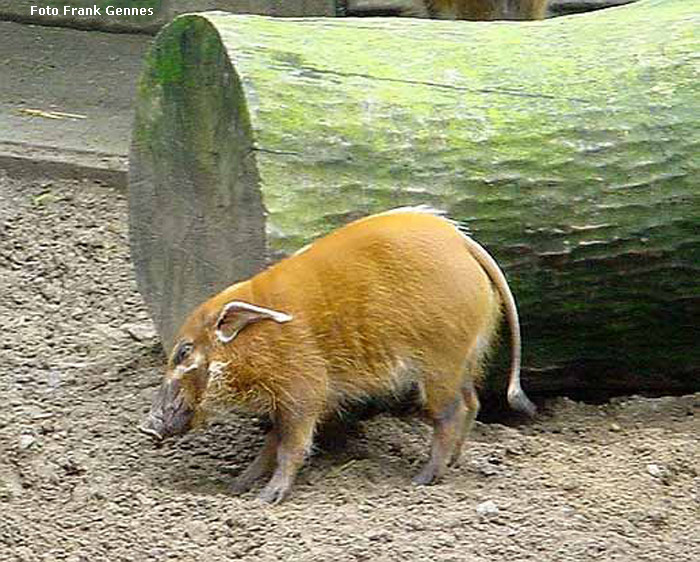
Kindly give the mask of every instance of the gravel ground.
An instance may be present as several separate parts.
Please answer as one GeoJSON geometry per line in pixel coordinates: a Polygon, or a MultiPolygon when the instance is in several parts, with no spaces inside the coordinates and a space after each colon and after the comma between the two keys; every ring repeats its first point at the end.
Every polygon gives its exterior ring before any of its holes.
{"type": "Polygon", "coordinates": [[[228,493],[229,483],[262,443],[262,425],[255,420],[233,417],[158,448],[135,430],[159,381],[163,356],[134,282],[128,253],[126,200],[111,187],[88,182],[16,180],[0,175],[0,482],[0,561],[43,561],[239,560],[250,561],[295,560],[421,560],[561,561],[565,560],[700,561],[700,394],[658,398],[621,397],[598,406],[560,398],[547,401],[535,421],[522,425],[477,424],[459,467],[451,468],[443,484],[418,489],[409,480],[427,455],[429,430],[417,420],[382,415],[360,425],[341,449],[319,449],[302,472],[289,500],[276,508],[260,504],[253,492],[237,498],[228,493]]]}

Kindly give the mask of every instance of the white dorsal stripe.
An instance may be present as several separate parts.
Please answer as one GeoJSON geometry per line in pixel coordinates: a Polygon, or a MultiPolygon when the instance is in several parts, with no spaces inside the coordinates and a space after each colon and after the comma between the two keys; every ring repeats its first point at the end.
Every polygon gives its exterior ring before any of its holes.
{"type": "Polygon", "coordinates": [[[430,206],[426,204],[421,204],[414,206],[408,206],[400,207],[381,212],[373,216],[380,216],[404,213],[415,213],[430,214],[442,217],[446,215],[445,211],[430,206]]]}
{"type": "MultiPolygon", "coordinates": [[[[395,208],[381,212],[358,219],[355,223],[359,223],[382,216],[389,215],[407,213],[414,213],[429,214],[444,218],[450,222],[454,222],[446,218],[446,211],[432,207],[426,204],[420,204],[415,206],[407,206],[395,208]]],[[[302,247],[292,254],[292,257],[301,255],[308,251],[315,243],[317,241],[312,241],[312,242],[302,247]]]]}

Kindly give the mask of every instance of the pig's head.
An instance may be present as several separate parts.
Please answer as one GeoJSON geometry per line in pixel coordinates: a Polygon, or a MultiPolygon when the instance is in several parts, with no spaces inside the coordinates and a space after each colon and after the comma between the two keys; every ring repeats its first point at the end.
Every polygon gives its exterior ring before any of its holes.
{"type": "Polygon", "coordinates": [[[215,299],[201,306],[189,317],[179,332],[169,358],[166,373],[153,401],[151,409],[146,419],[138,429],[160,441],[169,436],[182,434],[204,421],[205,413],[200,406],[206,393],[212,371],[220,367],[222,363],[220,359],[229,355],[224,349],[229,345],[235,345],[235,337],[250,324],[265,320],[281,323],[290,321],[292,317],[282,312],[236,300],[228,302],[222,306],[213,306],[215,299]]]}

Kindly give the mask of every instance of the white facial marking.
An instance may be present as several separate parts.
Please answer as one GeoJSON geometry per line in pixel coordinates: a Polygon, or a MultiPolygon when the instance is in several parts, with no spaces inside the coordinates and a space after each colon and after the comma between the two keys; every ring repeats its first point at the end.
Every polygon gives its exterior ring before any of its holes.
{"type": "Polygon", "coordinates": [[[193,358],[190,364],[186,366],[182,364],[174,368],[175,376],[179,378],[189,372],[199,369],[202,363],[202,357],[200,354],[196,354],[193,358]]]}
{"type": "Polygon", "coordinates": [[[209,364],[208,371],[209,375],[206,388],[205,399],[203,403],[204,408],[213,412],[217,410],[217,397],[220,397],[224,393],[223,386],[224,383],[222,375],[231,362],[213,361],[209,364]]]}
{"type": "Polygon", "coordinates": [[[231,362],[212,361],[209,366],[208,370],[210,377],[216,377],[221,376],[224,371],[231,362]]]}

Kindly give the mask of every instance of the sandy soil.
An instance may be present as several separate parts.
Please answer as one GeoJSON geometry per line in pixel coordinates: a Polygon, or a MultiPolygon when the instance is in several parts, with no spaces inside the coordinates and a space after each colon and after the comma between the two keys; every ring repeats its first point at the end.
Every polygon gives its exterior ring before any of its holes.
{"type": "Polygon", "coordinates": [[[108,186],[87,182],[16,180],[0,176],[0,561],[242,560],[246,561],[461,560],[565,560],[700,561],[700,395],[658,398],[622,397],[597,406],[560,398],[546,402],[535,422],[513,426],[478,423],[460,466],[450,470],[443,484],[422,489],[409,483],[427,453],[429,430],[416,420],[384,415],[362,424],[341,450],[319,450],[308,463],[287,503],[273,508],[259,503],[254,492],[235,498],[227,490],[233,476],[250,460],[263,439],[259,422],[235,417],[157,448],[135,429],[159,380],[162,355],[133,279],[128,253],[125,198],[108,186]]]}

